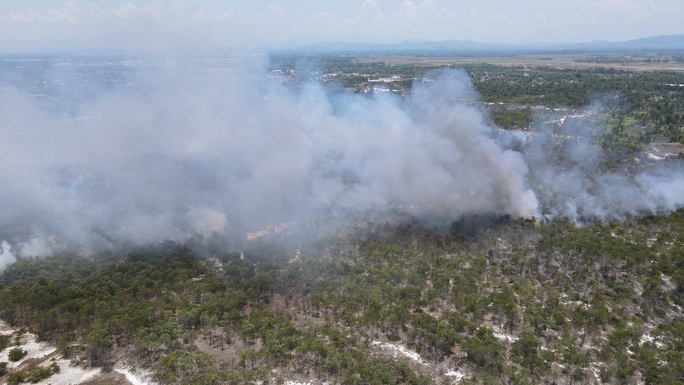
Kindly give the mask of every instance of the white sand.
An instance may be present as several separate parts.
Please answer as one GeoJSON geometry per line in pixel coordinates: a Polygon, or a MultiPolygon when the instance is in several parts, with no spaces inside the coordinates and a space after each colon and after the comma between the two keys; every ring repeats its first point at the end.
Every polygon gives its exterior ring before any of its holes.
{"type": "Polygon", "coordinates": [[[450,377],[454,377],[455,382],[456,381],[459,381],[464,378],[465,378],[465,374],[463,373],[459,370],[451,370],[445,374],[445,376],[450,377]]]}
{"type": "Polygon", "coordinates": [[[70,365],[70,361],[65,359],[60,359],[56,361],[47,360],[49,361],[44,362],[42,366],[48,366],[55,362],[60,366],[60,373],[55,374],[48,378],[38,383],[40,385],[76,385],[91,379],[101,373],[101,369],[97,368],[86,369],[79,367],[70,365]]]}
{"type": "MultiPolygon", "coordinates": [[[[57,350],[55,347],[43,342],[36,341],[36,335],[31,333],[24,333],[21,337],[19,347],[27,351],[27,355],[17,362],[8,362],[8,353],[15,346],[9,346],[0,353],[0,362],[4,361],[8,363],[8,368],[12,369],[16,368],[28,359],[46,359],[39,365],[44,366],[50,366],[54,361],[60,366],[60,373],[55,374],[44,380],[36,383],[39,385],[76,385],[92,378],[102,371],[98,368],[84,369],[84,368],[70,365],[70,361],[66,359],[60,358],[55,361],[48,356],[55,354],[57,350]]],[[[13,329],[8,325],[0,320],[0,330],[3,335],[12,335],[18,332],[18,329],[13,329]]],[[[11,343],[15,343],[13,337],[11,343]]]]}
{"type": "Polygon", "coordinates": [[[371,346],[377,346],[383,350],[390,350],[395,358],[397,354],[401,355],[417,362],[424,365],[428,365],[420,356],[417,352],[410,350],[403,346],[389,343],[383,343],[379,341],[372,341],[371,346]]]}
{"type": "Polygon", "coordinates": [[[134,372],[127,368],[115,368],[114,370],[119,373],[124,375],[129,382],[134,385],[157,385],[157,383],[150,380],[149,381],[149,377],[151,377],[151,373],[137,368],[134,372]]]}
{"type": "Polygon", "coordinates": [[[500,328],[495,326],[493,329],[493,336],[500,340],[505,340],[509,342],[513,342],[517,341],[518,337],[514,335],[508,333],[502,332],[504,331],[500,328]]]}
{"type": "Polygon", "coordinates": [[[0,321],[0,335],[9,336],[15,333],[15,330],[11,328],[8,324],[1,320],[0,321]]]}
{"type": "MultiPolygon", "coordinates": [[[[36,341],[36,336],[30,333],[26,333],[21,336],[21,342],[19,347],[27,352],[27,355],[20,360],[15,362],[9,362],[8,355],[10,350],[16,347],[13,344],[0,352],[0,362],[4,361],[8,362],[8,368],[12,369],[17,367],[27,360],[34,358],[39,359],[44,358],[55,352],[56,348],[46,343],[36,341]]],[[[12,344],[14,341],[11,341],[12,344]]]]}

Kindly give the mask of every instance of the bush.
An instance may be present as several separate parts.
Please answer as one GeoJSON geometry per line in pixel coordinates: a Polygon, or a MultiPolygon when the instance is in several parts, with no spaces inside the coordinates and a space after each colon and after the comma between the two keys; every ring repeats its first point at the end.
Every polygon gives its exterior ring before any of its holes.
{"type": "Polygon", "coordinates": [[[15,372],[9,375],[8,379],[8,383],[12,384],[16,384],[24,382],[29,382],[36,383],[48,378],[54,374],[61,372],[59,367],[55,362],[48,367],[36,366],[30,366],[20,371],[15,372]]]}
{"type": "Polygon", "coordinates": [[[26,381],[26,379],[25,375],[23,371],[18,371],[20,372],[15,372],[10,374],[7,379],[8,383],[11,384],[16,384],[21,383],[26,381]]]}
{"type": "Polygon", "coordinates": [[[9,361],[14,362],[16,362],[20,360],[27,355],[27,351],[26,351],[19,347],[15,347],[9,351],[8,356],[9,361]]]}
{"type": "Polygon", "coordinates": [[[27,380],[34,383],[38,382],[49,377],[54,373],[51,367],[29,366],[25,371],[27,380]]]}
{"type": "Polygon", "coordinates": [[[0,362],[0,376],[2,376],[6,374],[7,372],[7,362],[0,362]]]}

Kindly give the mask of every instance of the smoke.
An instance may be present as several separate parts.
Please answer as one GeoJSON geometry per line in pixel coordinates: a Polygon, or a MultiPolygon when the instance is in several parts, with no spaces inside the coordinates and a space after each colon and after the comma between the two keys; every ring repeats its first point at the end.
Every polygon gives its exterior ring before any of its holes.
{"type": "MultiPolygon", "coordinates": [[[[198,235],[241,237],[295,223],[353,223],[411,217],[430,227],[446,229],[454,221],[469,215],[505,215],[518,218],[566,216],[576,221],[617,218],[676,209],[684,204],[684,179],[680,163],[670,162],[638,172],[629,168],[606,172],[606,155],[591,140],[597,129],[571,121],[554,130],[542,129],[514,140],[487,124],[466,73],[454,69],[431,74],[432,82],[414,85],[411,95],[402,98],[386,92],[374,95],[330,92],[313,82],[290,87],[251,60],[221,59],[108,60],[104,58],[44,59],[32,63],[6,59],[0,73],[0,180],[1,239],[10,239],[19,256],[38,256],[69,247],[91,250],[169,239],[184,241],[198,235]],[[29,228],[28,237],[6,235],[16,228],[29,228]]],[[[0,260],[5,265],[13,260],[12,248],[5,241],[0,260]]]]}
{"type": "Polygon", "coordinates": [[[597,138],[605,128],[592,125],[592,118],[603,112],[602,106],[596,104],[579,113],[577,118],[564,119],[560,126],[540,125],[528,139],[525,148],[525,160],[531,171],[528,179],[540,202],[540,209],[545,218],[566,217],[577,223],[599,220],[622,220],[646,214],[670,212],[684,205],[684,176],[681,160],[673,158],[655,161],[649,159],[647,151],[619,153],[602,149],[598,144],[597,138]]]}
{"type": "Polygon", "coordinates": [[[8,266],[12,264],[16,261],[16,257],[12,251],[11,245],[6,241],[2,241],[0,244],[0,272],[4,270],[8,266]]]}
{"type": "MultiPolygon", "coordinates": [[[[435,74],[436,82],[416,86],[411,96],[403,100],[391,95],[330,94],[314,83],[288,88],[250,62],[242,64],[196,60],[155,63],[137,62],[66,62],[46,61],[23,72],[4,70],[5,89],[0,95],[0,152],[4,157],[0,170],[0,205],[2,226],[29,225],[40,240],[53,235],[52,242],[43,241],[41,246],[111,247],[125,242],[136,244],[168,238],[184,240],[196,234],[246,233],[281,223],[301,223],[316,217],[343,221],[411,216],[431,226],[445,226],[464,215],[491,214],[524,217],[537,215],[537,200],[524,181],[528,170],[520,153],[503,148],[490,138],[492,133],[479,110],[468,105],[474,94],[466,75],[459,70],[435,74]]],[[[20,255],[50,251],[48,247],[20,247],[20,255]]]]}

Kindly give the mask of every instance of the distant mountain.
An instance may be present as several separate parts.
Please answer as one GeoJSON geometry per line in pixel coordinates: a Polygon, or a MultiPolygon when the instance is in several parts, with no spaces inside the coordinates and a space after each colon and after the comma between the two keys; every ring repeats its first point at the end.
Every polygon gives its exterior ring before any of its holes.
{"type": "Polygon", "coordinates": [[[481,43],[472,41],[462,40],[447,40],[443,41],[407,41],[399,43],[379,43],[357,42],[342,42],[316,43],[303,46],[298,50],[307,51],[323,51],[346,52],[396,52],[400,51],[404,52],[435,51],[477,51],[500,50],[507,50],[518,49],[515,45],[481,43]]]}
{"type": "Polygon", "coordinates": [[[632,40],[618,42],[600,41],[558,44],[553,43],[520,45],[485,43],[466,40],[420,41],[407,41],[400,43],[395,43],[343,42],[313,43],[301,46],[296,51],[315,52],[382,52],[386,53],[397,52],[454,52],[521,51],[577,50],[640,50],[647,49],[684,50],[684,34],[677,35],[667,35],[648,37],[632,40]]]}
{"type": "Polygon", "coordinates": [[[648,37],[637,39],[619,42],[597,41],[580,43],[569,45],[565,48],[591,50],[609,50],[613,49],[620,50],[647,50],[651,49],[666,50],[684,50],[684,34],[678,35],[667,35],[648,37]]]}
{"type": "Polygon", "coordinates": [[[624,44],[629,47],[643,49],[684,49],[684,34],[679,34],[677,35],[664,35],[644,38],[626,41],[624,44]]]}

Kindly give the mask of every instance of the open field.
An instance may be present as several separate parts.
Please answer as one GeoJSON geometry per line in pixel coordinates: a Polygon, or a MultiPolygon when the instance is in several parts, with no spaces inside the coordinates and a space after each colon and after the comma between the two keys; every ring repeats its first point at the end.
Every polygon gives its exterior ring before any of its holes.
{"type": "Polygon", "coordinates": [[[451,56],[371,55],[359,57],[358,62],[383,62],[387,64],[412,64],[417,65],[440,66],[484,63],[505,66],[527,66],[531,67],[544,66],[556,68],[612,68],[624,70],[645,71],[684,71],[684,63],[677,62],[666,56],[661,55],[632,57],[626,55],[608,54],[604,55],[590,54],[531,54],[527,55],[483,56],[469,56],[465,57],[451,56]]]}

